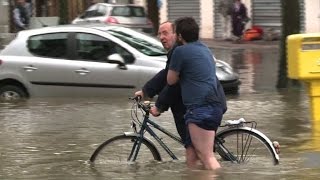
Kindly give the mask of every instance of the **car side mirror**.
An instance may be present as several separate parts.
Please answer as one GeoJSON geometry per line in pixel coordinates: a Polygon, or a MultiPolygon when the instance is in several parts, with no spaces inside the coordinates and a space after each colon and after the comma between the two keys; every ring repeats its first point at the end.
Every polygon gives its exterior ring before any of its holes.
{"type": "Polygon", "coordinates": [[[118,64],[120,69],[122,69],[126,70],[127,68],[123,58],[119,55],[121,54],[114,53],[116,54],[112,54],[107,57],[107,62],[110,63],[114,64],[118,64]]]}

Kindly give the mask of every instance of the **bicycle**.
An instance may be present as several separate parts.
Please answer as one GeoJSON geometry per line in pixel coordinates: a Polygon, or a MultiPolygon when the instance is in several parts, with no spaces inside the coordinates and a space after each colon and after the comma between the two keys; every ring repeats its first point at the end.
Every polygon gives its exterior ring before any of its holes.
{"type": "MultiPolygon", "coordinates": [[[[133,132],[124,132],[124,134],[113,137],[107,140],[96,148],[90,158],[90,162],[112,163],[119,162],[121,163],[134,162],[145,160],[152,160],[161,161],[162,158],[156,145],[151,140],[151,139],[145,136],[146,132],[154,138],[155,140],[173,160],[178,160],[177,156],[172,151],[155,132],[153,129],[156,129],[168,136],[171,139],[183,145],[183,144],[180,138],[159,125],[149,118],[149,111],[151,107],[150,102],[141,102],[140,98],[136,97],[134,98],[129,98],[134,101],[131,110],[131,116],[132,120],[131,125],[133,132]],[[138,112],[142,113],[143,120],[139,120],[138,112]]],[[[247,122],[242,118],[238,120],[230,120],[220,126],[218,131],[215,138],[215,144],[213,148],[216,154],[220,155],[222,161],[228,161],[239,164],[256,162],[265,164],[268,162],[275,165],[279,164],[279,157],[280,147],[279,143],[275,141],[273,142],[265,135],[256,129],[257,123],[253,121],[247,122]]]]}

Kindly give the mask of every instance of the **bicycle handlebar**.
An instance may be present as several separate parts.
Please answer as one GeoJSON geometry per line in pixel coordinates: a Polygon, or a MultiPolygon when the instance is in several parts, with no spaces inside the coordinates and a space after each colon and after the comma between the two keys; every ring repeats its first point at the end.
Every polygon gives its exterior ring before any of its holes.
{"type": "Polygon", "coordinates": [[[151,110],[151,105],[150,101],[144,101],[143,103],[141,102],[142,98],[143,97],[139,95],[134,97],[129,97],[130,100],[134,100],[137,104],[139,108],[143,109],[145,112],[149,114],[150,108],[151,110]]]}

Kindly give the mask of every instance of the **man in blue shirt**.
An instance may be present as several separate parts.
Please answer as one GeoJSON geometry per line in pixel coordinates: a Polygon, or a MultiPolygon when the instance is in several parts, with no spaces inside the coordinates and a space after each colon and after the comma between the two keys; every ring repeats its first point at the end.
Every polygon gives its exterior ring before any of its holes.
{"type": "Polygon", "coordinates": [[[208,47],[199,41],[199,26],[192,17],[184,17],[184,18],[180,18],[175,21],[177,42],[182,45],[177,47],[176,47],[172,55],[167,76],[167,82],[170,86],[180,82],[183,103],[187,109],[185,116],[185,120],[188,130],[189,135],[186,141],[186,157],[188,166],[193,168],[196,164],[199,159],[207,170],[217,169],[221,166],[214,156],[213,151],[215,133],[221,122],[223,115],[226,110],[226,106],[224,93],[218,90],[219,83],[216,77],[215,64],[211,52],[208,47]]]}

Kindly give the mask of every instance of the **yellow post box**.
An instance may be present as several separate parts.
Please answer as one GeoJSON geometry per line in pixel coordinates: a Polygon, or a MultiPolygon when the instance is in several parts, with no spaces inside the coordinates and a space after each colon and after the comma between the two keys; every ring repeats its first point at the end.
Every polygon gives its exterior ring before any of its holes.
{"type": "Polygon", "coordinates": [[[293,79],[297,79],[306,82],[309,91],[312,119],[320,123],[320,33],[311,33],[309,34],[299,34],[291,35],[287,37],[287,50],[288,76],[293,79]]]}

